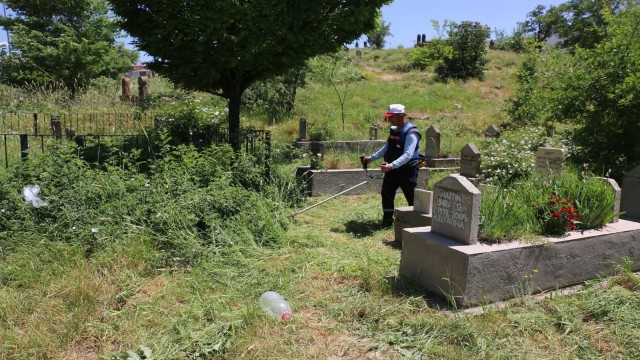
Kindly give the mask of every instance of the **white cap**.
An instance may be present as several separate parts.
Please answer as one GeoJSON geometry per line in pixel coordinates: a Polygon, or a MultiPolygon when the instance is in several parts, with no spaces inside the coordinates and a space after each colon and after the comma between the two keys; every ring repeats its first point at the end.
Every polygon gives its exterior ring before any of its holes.
{"type": "Polygon", "coordinates": [[[392,104],[390,105],[389,106],[387,112],[384,116],[387,117],[389,117],[395,114],[404,114],[405,112],[405,106],[401,104],[392,104]]]}

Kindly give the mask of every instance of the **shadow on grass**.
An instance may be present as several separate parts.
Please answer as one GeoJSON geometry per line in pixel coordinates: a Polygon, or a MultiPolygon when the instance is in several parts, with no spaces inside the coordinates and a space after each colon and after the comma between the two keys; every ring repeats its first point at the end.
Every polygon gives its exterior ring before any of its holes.
{"type": "Polygon", "coordinates": [[[384,225],[378,220],[349,220],[344,224],[344,228],[339,227],[335,227],[331,229],[332,232],[343,233],[348,233],[352,234],[356,238],[361,238],[368,237],[379,231],[393,229],[393,226],[384,225]]]}
{"type": "Polygon", "coordinates": [[[411,297],[421,297],[430,308],[450,312],[454,312],[459,310],[455,304],[452,304],[443,296],[434,292],[427,290],[412,280],[403,276],[388,276],[386,278],[395,296],[396,295],[411,297]]]}

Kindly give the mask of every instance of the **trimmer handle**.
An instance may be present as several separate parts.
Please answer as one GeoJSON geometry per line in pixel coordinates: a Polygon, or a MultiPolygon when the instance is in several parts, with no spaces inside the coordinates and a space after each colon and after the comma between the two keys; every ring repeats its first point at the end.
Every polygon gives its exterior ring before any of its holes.
{"type": "Polygon", "coordinates": [[[363,170],[364,168],[366,171],[368,164],[364,161],[364,157],[365,159],[366,155],[361,155],[360,158],[360,160],[363,166],[363,170]]]}

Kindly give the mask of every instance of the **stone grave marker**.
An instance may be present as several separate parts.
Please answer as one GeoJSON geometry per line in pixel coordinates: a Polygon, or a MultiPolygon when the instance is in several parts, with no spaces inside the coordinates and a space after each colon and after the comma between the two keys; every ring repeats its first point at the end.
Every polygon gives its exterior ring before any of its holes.
{"type": "Polygon", "coordinates": [[[490,125],[486,130],[485,133],[485,137],[488,138],[492,138],[496,139],[500,137],[500,133],[499,129],[495,126],[494,125],[490,125]]]}
{"type": "Polygon", "coordinates": [[[460,175],[464,176],[468,178],[476,178],[481,172],[481,153],[477,147],[472,143],[468,143],[461,149],[460,164],[460,175]]]}
{"type": "Polygon", "coordinates": [[[362,58],[362,52],[359,50],[357,50],[356,53],[357,58],[360,59],[362,58]]]}
{"type": "Polygon", "coordinates": [[[539,147],[535,154],[536,160],[535,169],[539,172],[546,175],[561,175],[563,170],[564,160],[564,150],[559,148],[543,147],[539,147]]]}
{"type": "Polygon", "coordinates": [[[51,115],[51,120],[50,122],[52,131],[52,135],[54,135],[56,139],[62,139],[62,123],[59,115],[51,115]]]}
{"type": "MultiPolygon", "coordinates": [[[[608,178],[601,178],[602,180],[607,182],[614,192],[616,197],[616,201],[613,207],[612,211],[619,214],[620,210],[621,189],[618,184],[614,179],[608,178]]],[[[616,216],[611,220],[612,224],[614,222],[618,222],[620,216],[616,216]]]]}
{"type": "Polygon", "coordinates": [[[299,120],[299,136],[298,140],[301,141],[306,141],[307,133],[307,123],[306,118],[302,117],[299,120]]]}
{"type": "Polygon", "coordinates": [[[414,211],[419,213],[428,214],[432,214],[433,198],[433,192],[421,189],[414,189],[414,211]]]}
{"type": "Polygon", "coordinates": [[[480,202],[481,192],[464,176],[452,174],[441,180],[434,185],[433,215],[431,227],[432,232],[442,235],[465,244],[472,244],[477,243],[478,239],[480,202]]]}
{"type": "Polygon", "coordinates": [[[440,152],[441,136],[440,132],[438,128],[432,125],[428,129],[426,132],[425,141],[425,156],[429,158],[436,158],[440,156],[440,152]]]}
{"type": "Polygon", "coordinates": [[[625,212],[625,215],[636,219],[640,219],[640,166],[636,166],[635,168],[628,172],[623,177],[623,181],[621,197],[621,210],[625,212]]]}

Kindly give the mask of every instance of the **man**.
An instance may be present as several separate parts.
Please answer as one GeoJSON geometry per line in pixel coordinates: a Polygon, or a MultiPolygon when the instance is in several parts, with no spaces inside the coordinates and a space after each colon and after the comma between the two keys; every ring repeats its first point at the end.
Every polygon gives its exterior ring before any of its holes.
{"type": "Polygon", "coordinates": [[[384,146],[373,154],[362,159],[363,165],[381,158],[385,159],[380,168],[384,175],[381,193],[383,214],[383,225],[388,226],[393,225],[393,216],[395,207],[394,203],[396,191],[400,187],[409,205],[413,206],[414,190],[417,185],[419,154],[419,145],[421,136],[415,125],[407,121],[404,104],[391,104],[384,116],[391,124],[389,136],[384,146]]]}

